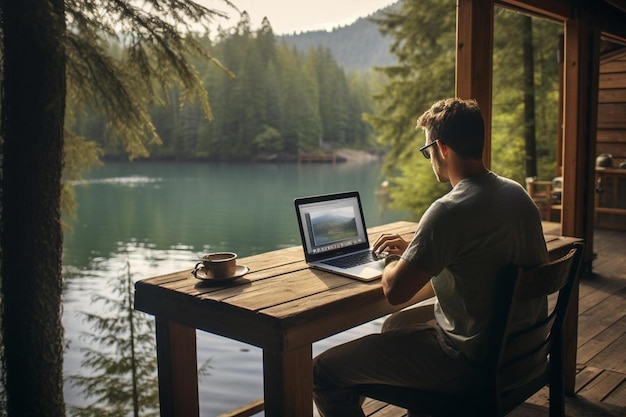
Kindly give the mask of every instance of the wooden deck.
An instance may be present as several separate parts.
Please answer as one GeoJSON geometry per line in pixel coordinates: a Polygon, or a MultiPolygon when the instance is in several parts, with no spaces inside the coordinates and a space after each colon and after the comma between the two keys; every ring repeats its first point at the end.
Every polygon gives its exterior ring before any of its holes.
{"type": "MultiPolygon", "coordinates": [[[[597,416],[626,417],[626,232],[605,230],[596,230],[594,245],[594,251],[597,256],[593,263],[593,275],[582,278],[580,284],[576,392],[576,396],[566,398],[566,417],[593,417],[597,416]]],[[[536,417],[548,415],[548,395],[546,387],[509,415],[511,417],[536,417]]],[[[406,416],[405,410],[368,399],[364,407],[367,416],[384,417],[397,417],[406,416]]]]}

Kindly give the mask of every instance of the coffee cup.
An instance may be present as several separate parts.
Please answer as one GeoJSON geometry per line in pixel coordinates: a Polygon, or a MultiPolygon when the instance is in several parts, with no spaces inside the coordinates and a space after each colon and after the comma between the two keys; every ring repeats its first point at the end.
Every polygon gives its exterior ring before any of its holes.
{"type": "Polygon", "coordinates": [[[214,278],[225,278],[233,276],[236,271],[236,262],[237,254],[232,252],[217,252],[211,253],[202,256],[196,266],[196,271],[201,264],[204,267],[205,271],[210,272],[214,278]]]}

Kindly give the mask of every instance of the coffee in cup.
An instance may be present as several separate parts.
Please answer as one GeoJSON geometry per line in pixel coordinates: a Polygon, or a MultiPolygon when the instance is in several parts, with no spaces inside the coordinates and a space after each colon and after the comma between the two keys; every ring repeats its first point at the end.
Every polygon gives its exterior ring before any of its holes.
{"type": "Polygon", "coordinates": [[[236,271],[236,262],[237,254],[232,252],[217,252],[211,253],[205,255],[200,258],[200,262],[196,265],[196,269],[201,263],[207,272],[211,273],[214,278],[227,278],[233,276],[236,271]]]}

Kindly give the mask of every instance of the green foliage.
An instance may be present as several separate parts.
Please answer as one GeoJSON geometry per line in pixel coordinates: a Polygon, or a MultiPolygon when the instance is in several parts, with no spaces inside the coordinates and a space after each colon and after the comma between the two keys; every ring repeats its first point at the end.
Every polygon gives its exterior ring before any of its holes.
{"type": "MultiPolygon", "coordinates": [[[[428,0],[420,2],[404,1],[400,13],[388,13],[377,21],[382,32],[395,38],[391,51],[397,56],[398,65],[382,68],[388,80],[376,96],[380,106],[375,113],[367,115],[367,119],[376,129],[379,141],[390,149],[385,161],[385,173],[391,184],[390,192],[393,207],[410,212],[418,219],[432,201],[450,189],[448,185],[438,184],[429,165],[416,150],[424,143],[424,136],[417,134],[413,128],[415,119],[439,99],[454,96],[456,5],[453,0],[428,0]]],[[[492,170],[523,183],[525,170],[523,57],[520,36],[510,36],[510,32],[521,33],[521,16],[513,12],[498,9],[495,22],[492,144],[492,170]]],[[[557,51],[559,26],[546,21],[534,19],[532,32],[535,68],[535,127],[539,175],[551,178],[555,171],[555,146],[558,109],[558,72],[557,51]]]]}
{"type": "Polygon", "coordinates": [[[274,128],[269,126],[265,126],[263,131],[254,138],[254,143],[259,153],[264,154],[280,153],[283,148],[283,140],[282,136],[279,131],[274,128]]]}
{"type": "MultiPolygon", "coordinates": [[[[494,74],[492,136],[492,168],[495,172],[513,179],[523,184],[525,176],[524,120],[523,53],[521,36],[510,36],[511,32],[519,33],[522,29],[523,17],[517,13],[504,9],[497,9],[494,28],[494,74]]],[[[561,26],[552,22],[533,18],[532,29],[534,68],[535,133],[537,137],[536,148],[539,178],[551,179],[556,173],[556,147],[558,120],[559,63],[557,59],[561,26]]]]}
{"type": "MultiPolygon", "coordinates": [[[[363,113],[371,110],[367,76],[361,73],[347,74],[326,48],[313,48],[304,53],[290,47],[283,42],[278,42],[267,19],[257,31],[251,30],[248,15],[244,12],[236,28],[228,31],[220,31],[214,40],[204,36],[194,40],[212,52],[211,56],[233,71],[229,74],[195,57],[190,58],[197,70],[208,97],[220,104],[212,110],[212,121],[202,118],[202,105],[185,101],[178,105],[185,93],[180,87],[170,87],[165,96],[168,100],[163,107],[156,102],[149,103],[149,116],[162,143],[146,145],[146,149],[154,158],[205,158],[217,160],[253,160],[267,153],[267,127],[274,129],[282,138],[269,146],[278,156],[293,157],[301,150],[313,150],[321,147],[347,147],[365,148],[371,145],[372,128],[362,119],[363,113]]],[[[90,110],[96,105],[91,103],[76,121],[81,133],[100,144],[106,155],[119,153],[119,149],[105,141],[105,123],[90,110]]],[[[123,45],[117,53],[125,54],[123,45]]]]}
{"type": "Polygon", "coordinates": [[[103,304],[102,315],[91,313],[83,313],[86,322],[90,324],[92,331],[83,333],[83,337],[89,342],[90,347],[82,349],[84,358],[80,365],[89,372],[70,376],[69,380],[74,386],[81,387],[84,397],[93,401],[86,407],[73,406],[71,415],[79,417],[123,416],[127,415],[158,416],[158,385],[156,355],[154,344],[154,322],[146,315],[135,312],[132,302],[133,298],[133,284],[128,263],[127,270],[117,278],[113,284],[114,294],[109,297],[102,295],[96,295],[92,301],[96,304],[103,304]]]}
{"type": "Polygon", "coordinates": [[[390,149],[383,168],[391,183],[390,192],[393,207],[411,212],[418,219],[434,198],[446,192],[450,186],[438,184],[432,172],[430,163],[423,158],[417,149],[424,144],[424,136],[414,128],[417,117],[435,101],[454,94],[456,3],[452,0],[429,0],[421,2],[404,2],[400,12],[387,14],[384,18],[377,20],[383,33],[394,37],[392,51],[397,57],[399,64],[381,69],[389,80],[376,97],[383,109],[375,114],[367,114],[367,119],[375,128],[378,133],[378,140],[390,149]]]}

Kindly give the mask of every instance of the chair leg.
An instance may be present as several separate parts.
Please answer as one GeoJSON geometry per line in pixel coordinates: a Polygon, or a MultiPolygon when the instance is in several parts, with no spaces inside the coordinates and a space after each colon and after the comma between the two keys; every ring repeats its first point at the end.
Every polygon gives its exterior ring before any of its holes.
{"type": "Polygon", "coordinates": [[[407,413],[407,417],[431,417],[431,415],[429,414],[425,414],[413,412],[411,410],[407,410],[408,414],[407,413]]]}
{"type": "Polygon", "coordinates": [[[552,382],[549,387],[549,417],[565,417],[565,400],[563,380],[558,378],[557,380],[552,382]]]}

